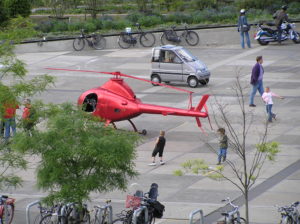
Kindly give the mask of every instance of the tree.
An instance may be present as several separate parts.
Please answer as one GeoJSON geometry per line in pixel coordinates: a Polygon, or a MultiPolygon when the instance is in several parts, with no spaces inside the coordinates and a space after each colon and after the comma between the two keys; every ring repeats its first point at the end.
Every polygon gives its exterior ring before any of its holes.
{"type": "Polygon", "coordinates": [[[126,189],[128,179],[138,175],[134,169],[135,148],[138,138],[138,134],[131,132],[119,131],[109,127],[105,127],[104,124],[90,114],[88,114],[70,104],[64,104],[57,106],[51,105],[45,112],[47,118],[45,130],[34,130],[31,137],[23,133],[18,133],[15,139],[13,147],[21,152],[39,155],[41,159],[40,165],[37,169],[37,183],[39,188],[50,191],[45,201],[53,203],[60,201],[69,201],[81,203],[88,198],[91,191],[105,192],[117,189],[126,189]]]}
{"type": "MultiPolygon", "coordinates": [[[[276,142],[267,142],[268,127],[268,123],[264,126],[263,130],[256,129],[255,133],[259,135],[259,140],[255,146],[254,151],[250,153],[250,149],[246,147],[247,137],[252,127],[254,115],[251,111],[247,111],[246,87],[242,85],[238,74],[233,88],[235,97],[238,103],[240,115],[232,117],[230,113],[231,110],[230,105],[223,104],[216,99],[215,106],[216,106],[215,119],[218,127],[224,127],[225,125],[226,132],[230,140],[229,143],[230,147],[235,153],[237,155],[235,159],[226,158],[225,166],[220,165],[215,168],[211,168],[205,161],[201,159],[189,160],[182,164],[184,171],[180,170],[173,171],[175,175],[182,175],[186,172],[192,172],[196,174],[202,173],[212,178],[223,178],[229,181],[239,189],[244,196],[245,204],[245,211],[247,223],[249,223],[249,214],[248,197],[249,191],[256,181],[260,174],[264,164],[268,160],[274,161],[276,155],[279,151],[279,144],[276,142]],[[234,127],[232,120],[238,120],[238,125],[234,127]],[[227,170],[231,170],[230,174],[225,172],[227,170]],[[232,178],[233,173],[236,179],[232,178]]],[[[217,154],[217,152],[212,145],[207,143],[210,149],[217,154]]]]}
{"type": "MultiPolygon", "coordinates": [[[[0,45],[0,113],[1,122],[5,111],[4,105],[14,103],[20,104],[20,103],[23,98],[32,96],[39,92],[41,92],[46,89],[46,87],[53,83],[53,78],[47,75],[45,75],[28,80],[24,80],[27,72],[24,63],[16,58],[16,56],[13,51],[14,47],[14,43],[19,43],[22,39],[32,35],[34,32],[32,25],[28,20],[21,17],[19,17],[9,21],[8,26],[0,28],[0,39],[2,42],[0,45]]],[[[22,169],[26,169],[26,161],[15,151],[11,150],[10,145],[4,144],[4,142],[0,142],[0,189],[6,186],[11,186],[18,187],[21,183],[21,178],[17,176],[13,170],[18,168],[22,169]]]]}
{"type": "Polygon", "coordinates": [[[9,13],[10,17],[15,17],[19,16],[28,17],[31,13],[31,5],[29,0],[8,0],[7,2],[7,6],[9,10],[9,13]]]}
{"type": "Polygon", "coordinates": [[[96,19],[97,18],[97,14],[100,9],[100,7],[102,4],[101,0],[85,0],[86,3],[88,7],[87,9],[89,10],[91,15],[93,19],[96,19]]]}
{"type": "Polygon", "coordinates": [[[4,1],[1,0],[0,3],[0,25],[1,25],[6,21],[8,20],[8,11],[6,6],[5,8],[4,1]]]}

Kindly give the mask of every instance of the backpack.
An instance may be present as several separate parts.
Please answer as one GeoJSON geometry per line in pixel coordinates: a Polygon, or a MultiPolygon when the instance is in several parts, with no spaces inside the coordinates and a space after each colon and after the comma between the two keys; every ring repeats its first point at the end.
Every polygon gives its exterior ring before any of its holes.
{"type": "Polygon", "coordinates": [[[163,213],[165,209],[165,206],[158,201],[152,201],[150,204],[154,210],[153,212],[153,216],[156,218],[161,218],[163,217],[163,213]]]}

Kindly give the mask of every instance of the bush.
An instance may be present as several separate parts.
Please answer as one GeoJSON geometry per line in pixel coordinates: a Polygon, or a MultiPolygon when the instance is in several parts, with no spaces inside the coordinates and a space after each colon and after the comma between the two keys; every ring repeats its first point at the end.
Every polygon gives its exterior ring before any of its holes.
{"type": "Polygon", "coordinates": [[[68,26],[68,31],[78,31],[83,28],[83,23],[81,22],[71,22],[73,23],[69,23],[68,26]]]}
{"type": "Polygon", "coordinates": [[[142,26],[149,27],[163,23],[162,22],[162,18],[157,16],[142,16],[144,17],[140,17],[137,22],[142,26]]]}
{"type": "Polygon", "coordinates": [[[293,3],[289,4],[288,13],[293,14],[300,14],[300,2],[291,2],[293,3]]]}
{"type": "Polygon", "coordinates": [[[19,15],[23,17],[28,17],[31,13],[31,5],[29,0],[8,0],[7,3],[7,5],[9,12],[10,17],[15,17],[19,15]]]}
{"type": "Polygon", "coordinates": [[[90,33],[88,32],[93,32],[97,30],[97,27],[95,23],[92,22],[94,21],[88,21],[90,22],[86,22],[82,25],[84,25],[83,28],[85,31],[85,32],[90,33]]]}
{"type": "Polygon", "coordinates": [[[192,23],[193,21],[193,19],[191,15],[189,15],[179,12],[175,12],[174,14],[170,14],[165,17],[165,21],[168,22],[174,22],[178,24],[183,23],[192,23]]]}
{"type": "Polygon", "coordinates": [[[65,22],[60,21],[56,21],[54,22],[53,23],[53,27],[51,31],[54,32],[58,32],[67,31],[68,29],[68,24],[65,22]]]}
{"type": "Polygon", "coordinates": [[[192,6],[197,10],[202,10],[208,8],[212,8],[216,7],[216,2],[218,1],[214,0],[195,0],[192,2],[192,6]]]}
{"type": "Polygon", "coordinates": [[[52,31],[53,27],[53,23],[50,21],[43,21],[45,22],[41,22],[40,25],[39,23],[36,29],[43,32],[44,33],[48,33],[52,31]]]}
{"type": "Polygon", "coordinates": [[[139,19],[139,18],[145,16],[141,13],[137,12],[130,12],[129,15],[126,16],[126,19],[133,23],[137,23],[139,19]]]}

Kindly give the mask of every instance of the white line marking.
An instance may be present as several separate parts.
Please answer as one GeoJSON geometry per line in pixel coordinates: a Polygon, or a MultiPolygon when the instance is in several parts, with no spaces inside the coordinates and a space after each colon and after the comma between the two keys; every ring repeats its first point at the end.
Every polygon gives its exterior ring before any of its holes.
{"type": "Polygon", "coordinates": [[[209,70],[211,70],[211,71],[221,66],[230,64],[231,62],[239,59],[244,57],[258,52],[263,50],[268,46],[263,46],[265,47],[261,47],[249,50],[240,54],[236,55],[221,61],[208,66],[209,70]]]}

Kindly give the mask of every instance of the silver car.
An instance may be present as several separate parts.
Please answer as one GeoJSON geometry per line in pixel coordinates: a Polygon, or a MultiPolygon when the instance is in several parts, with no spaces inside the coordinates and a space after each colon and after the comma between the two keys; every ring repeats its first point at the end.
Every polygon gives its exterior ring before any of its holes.
{"type": "Polygon", "coordinates": [[[156,47],[152,49],[152,64],[151,81],[159,83],[163,82],[167,83],[174,82],[187,82],[189,86],[193,88],[197,87],[199,83],[205,85],[209,82],[210,72],[207,67],[204,63],[194,56],[186,49],[181,46],[166,45],[162,46],[156,47]]]}

